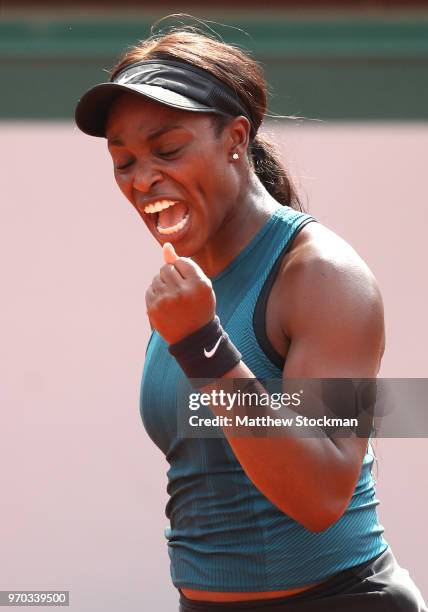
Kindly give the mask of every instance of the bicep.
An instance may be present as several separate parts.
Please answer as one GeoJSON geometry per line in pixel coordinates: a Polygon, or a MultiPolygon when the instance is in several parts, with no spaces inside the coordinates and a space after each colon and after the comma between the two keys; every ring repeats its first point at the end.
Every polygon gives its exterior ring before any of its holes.
{"type": "Polygon", "coordinates": [[[364,269],[336,265],[330,262],[316,259],[312,263],[294,270],[289,285],[284,292],[284,303],[287,303],[287,308],[282,309],[282,328],[290,340],[290,347],[284,367],[284,377],[296,378],[301,377],[316,378],[331,377],[344,378],[348,377],[363,378],[377,377],[384,345],[384,327],[382,299],[374,277],[364,269]]]}
{"type": "MultiPolygon", "coordinates": [[[[383,350],[384,336],[383,309],[382,300],[374,278],[365,268],[357,266],[339,266],[315,257],[310,264],[294,269],[287,291],[288,303],[283,324],[291,342],[283,370],[283,380],[297,378],[376,378],[383,350]]],[[[354,435],[335,439],[336,446],[340,451],[354,487],[368,442],[367,438],[359,438],[354,435]]],[[[348,407],[343,407],[346,415],[348,407]]]]}

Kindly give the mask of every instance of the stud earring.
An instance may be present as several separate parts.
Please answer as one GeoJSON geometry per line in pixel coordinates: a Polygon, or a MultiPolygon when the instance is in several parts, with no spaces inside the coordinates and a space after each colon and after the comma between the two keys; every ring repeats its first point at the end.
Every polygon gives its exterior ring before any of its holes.
{"type": "Polygon", "coordinates": [[[239,155],[236,151],[235,153],[233,153],[232,158],[233,160],[237,160],[239,159],[239,155]]]}

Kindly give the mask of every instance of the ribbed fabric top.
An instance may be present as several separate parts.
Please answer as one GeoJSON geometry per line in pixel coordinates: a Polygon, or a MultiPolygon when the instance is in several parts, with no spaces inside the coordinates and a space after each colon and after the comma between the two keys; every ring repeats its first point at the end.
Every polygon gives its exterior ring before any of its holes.
{"type": "MultiPolygon", "coordinates": [[[[359,479],[348,507],[341,519],[325,531],[314,534],[277,508],[260,492],[246,475],[233,453],[225,436],[217,438],[178,438],[177,433],[177,387],[184,382],[185,376],[169,352],[166,341],[154,330],[149,341],[141,384],[140,409],[142,419],[148,434],[165,455],[169,465],[167,490],[170,496],[165,511],[170,523],[165,530],[171,564],[171,575],[174,586],[216,591],[274,591],[301,586],[322,580],[340,571],[370,560],[388,547],[378,520],[375,487],[371,472],[374,456],[369,443],[363,462],[359,479]]],[[[272,267],[303,224],[316,221],[313,217],[287,207],[280,207],[234,260],[212,280],[216,298],[216,311],[223,327],[242,354],[242,360],[258,378],[281,378],[282,372],[261,349],[253,328],[253,315],[258,296],[272,267]]]]}

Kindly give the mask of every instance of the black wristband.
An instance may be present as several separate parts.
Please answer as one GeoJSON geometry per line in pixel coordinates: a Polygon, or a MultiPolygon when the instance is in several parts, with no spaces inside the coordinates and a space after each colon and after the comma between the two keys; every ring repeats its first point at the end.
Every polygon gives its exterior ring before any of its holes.
{"type": "Polygon", "coordinates": [[[188,378],[203,378],[208,379],[221,377],[235,366],[241,359],[242,355],[230,340],[228,335],[221,326],[217,314],[214,319],[185,338],[169,346],[168,351],[173,355],[188,378]]]}

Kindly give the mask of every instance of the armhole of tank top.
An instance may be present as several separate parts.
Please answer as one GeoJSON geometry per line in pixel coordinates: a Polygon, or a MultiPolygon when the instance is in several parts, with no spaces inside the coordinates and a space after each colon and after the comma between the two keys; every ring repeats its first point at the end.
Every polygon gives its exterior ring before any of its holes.
{"type": "Polygon", "coordinates": [[[147,356],[147,352],[151,341],[154,335],[154,328],[151,328],[151,333],[149,339],[147,343],[145,352],[145,356],[147,356]]]}
{"type": "Polygon", "coordinates": [[[291,238],[280,253],[273,265],[264,283],[257,300],[253,315],[253,328],[255,336],[260,347],[271,362],[278,368],[282,370],[285,364],[285,360],[272,345],[266,333],[266,310],[268,298],[274,282],[279,271],[283,258],[290,250],[296,237],[303,228],[309,223],[317,220],[311,217],[303,220],[301,224],[295,231],[291,238]]]}

